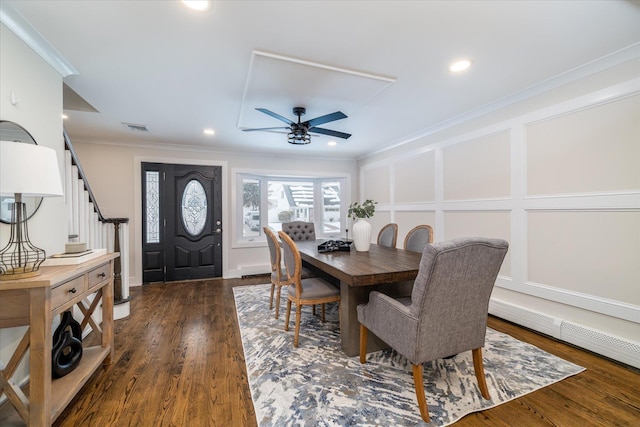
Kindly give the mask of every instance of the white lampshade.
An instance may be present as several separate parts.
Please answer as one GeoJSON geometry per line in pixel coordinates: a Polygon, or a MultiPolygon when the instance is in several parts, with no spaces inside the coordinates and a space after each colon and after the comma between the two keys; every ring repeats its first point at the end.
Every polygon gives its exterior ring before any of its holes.
{"type": "Polygon", "coordinates": [[[63,192],[56,152],[51,148],[37,145],[7,141],[0,141],[0,196],[13,196],[18,193],[24,196],[39,197],[62,196],[63,192]]]}

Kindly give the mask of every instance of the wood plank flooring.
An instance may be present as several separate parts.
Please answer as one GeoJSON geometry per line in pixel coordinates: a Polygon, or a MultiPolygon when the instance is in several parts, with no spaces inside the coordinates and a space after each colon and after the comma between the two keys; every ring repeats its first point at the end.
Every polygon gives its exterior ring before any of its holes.
{"type": "MultiPolygon", "coordinates": [[[[232,290],[234,286],[269,282],[267,277],[248,279],[218,280],[146,285],[132,289],[131,317],[116,321],[114,363],[109,367],[98,371],[55,423],[56,427],[95,426],[243,426],[252,427],[257,425],[248,383],[232,290]]],[[[585,367],[585,372],[495,408],[464,417],[456,426],[640,426],[640,372],[492,317],[488,322],[491,327],[585,367]]],[[[0,426],[23,425],[11,407],[0,411],[0,426]]],[[[265,295],[265,309],[268,309],[268,295],[265,295]]]]}

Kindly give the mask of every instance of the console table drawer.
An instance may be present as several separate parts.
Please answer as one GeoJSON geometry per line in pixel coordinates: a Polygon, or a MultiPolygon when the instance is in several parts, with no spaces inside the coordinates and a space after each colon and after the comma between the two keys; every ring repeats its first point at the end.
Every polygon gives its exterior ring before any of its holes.
{"type": "Polygon", "coordinates": [[[111,267],[108,263],[104,265],[92,270],[87,274],[88,278],[88,287],[89,289],[103,281],[107,279],[111,278],[111,267]]]}
{"type": "Polygon", "coordinates": [[[63,284],[51,290],[51,305],[52,309],[55,309],[79,295],[86,290],[84,276],[81,276],[63,284]]]}

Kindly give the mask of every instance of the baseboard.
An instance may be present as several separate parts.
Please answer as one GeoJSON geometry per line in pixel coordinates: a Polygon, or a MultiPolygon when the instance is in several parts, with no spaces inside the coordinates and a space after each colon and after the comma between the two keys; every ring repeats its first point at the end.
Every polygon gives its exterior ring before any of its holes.
{"type": "Polygon", "coordinates": [[[260,265],[249,265],[241,266],[236,270],[229,273],[233,273],[232,277],[238,277],[238,278],[257,275],[270,274],[271,270],[269,264],[262,264],[260,265]]]}
{"type": "Polygon", "coordinates": [[[561,331],[561,319],[504,302],[499,300],[491,299],[489,306],[489,312],[494,315],[550,336],[560,339],[561,331]]]}
{"type": "Polygon", "coordinates": [[[511,304],[499,300],[491,299],[489,306],[489,312],[493,315],[515,323],[555,338],[640,369],[640,343],[614,336],[605,332],[559,318],[511,304]]]}

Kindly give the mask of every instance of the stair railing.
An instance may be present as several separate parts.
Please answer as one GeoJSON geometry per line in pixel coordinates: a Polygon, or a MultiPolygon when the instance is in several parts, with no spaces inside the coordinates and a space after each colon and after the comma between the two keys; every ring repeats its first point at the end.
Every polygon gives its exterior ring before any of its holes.
{"type": "Polygon", "coordinates": [[[66,130],[64,130],[65,150],[65,200],[68,211],[68,217],[69,241],[87,242],[87,248],[94,249],[105,249],[109,251],[120,252],[120,257],[114,260],[114,304],[118,305],[129,301],[129,235],[128,218],[105,218],[100,210],[85,173],[79,161],[66,130]]]}

